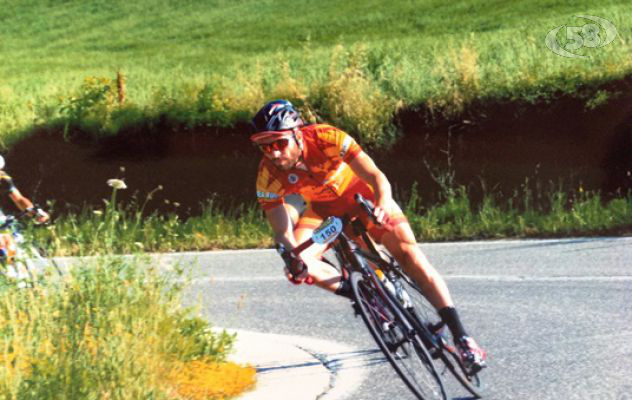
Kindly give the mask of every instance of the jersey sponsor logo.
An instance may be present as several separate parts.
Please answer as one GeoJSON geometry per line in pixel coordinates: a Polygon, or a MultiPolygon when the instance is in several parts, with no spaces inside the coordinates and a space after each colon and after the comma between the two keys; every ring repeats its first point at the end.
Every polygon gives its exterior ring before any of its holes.
{"type": "Polygon", "coordinates": [[[257,191],[257,196],[258,198],[271,199],[278,199],[279,197],[280,196],[275,193],[267,192],[260,191],[257,191]]]}
{"type": "Polygon", "coordinates": [[[288,175],[288,182],[291,184],[295,184],[297,183],[299,179],[297,175],[293,173],[292,173],[288,175]]]}
{"type": "Polygon", "coordinates": [[[340,157],[344,157],[349,149],[349,146],[350,148],[352,142],[352,138],[350,136],[346,136],[343,142],[342,147],[340,151],[340,157]]]}

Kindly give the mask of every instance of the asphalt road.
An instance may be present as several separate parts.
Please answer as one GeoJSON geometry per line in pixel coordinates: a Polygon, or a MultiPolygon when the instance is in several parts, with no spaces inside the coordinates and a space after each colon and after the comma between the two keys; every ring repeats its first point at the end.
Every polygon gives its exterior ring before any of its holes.
{"type": "MultiPolygon", "coordinates": [[[[420,245],[430,259],[446,278],[467,329],[489,353],[489,367],[484,373],[488,399],[632,399],[632,238],[591,238],[562,240],[427,244],[420,245]]],[[[375,350],[376,346],[359,317],[355,318],[347,301],[312,287],[291,285],[282,277],[280,257],[270,250],[236,252],[217,252],[182,256],[181,265],[192,271],[193,281],[184,298],[187,304],[201,304],[201,312],[213,325],[254,331],[307,336],[334,341],[359,350],[375,350]]],[[[380,356],[364,357],[357,368],[365,368],[366,378],[347,398],[352,399],[409,399],[413,398],[388,364],[380,356]]],[[[449,389],[454,398],[467,398],[466,392],[449,383],[449,389]]]]}

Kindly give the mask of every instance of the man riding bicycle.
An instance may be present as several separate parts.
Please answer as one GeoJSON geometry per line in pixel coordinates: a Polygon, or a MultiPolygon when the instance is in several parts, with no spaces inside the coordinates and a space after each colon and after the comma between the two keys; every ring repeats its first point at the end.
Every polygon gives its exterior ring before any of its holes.
{"type": "Polygon", "coordinates": [[[445,282],[418,247],[412,230],[402,211],[393,199],[390,183],[373,161],[360,147],[353,138],[335,127],[324,124],[305,125],[296,109],[287,100],[275,100],[265,105],[251,120],[257,132],[250,137],[263,153],[256,184],[257,197],[275,234],[275,241],[282,246],[287,278],[297,285],[309,278],[318,286],[349,298],[350,291],[338,270],[321,258],[327,246],[315,244],[301,253],[301,257],[295,257],[289,252],[312,236],[312,232],[329,216],[349,214],[360,218],[367,228],[372,238],[385,246],[406,272],[418,284],[450,330],[464,362],[468,369],[475,372],[486,366],[486,354],[466,332],[461,322],[445,282]],[[375,203],[374,223],[364,214],[354,200],[356,192],[375,203]],[[306,203],[304,212],[300,213],[287,199],[293,195],[300,195],[306,203]]]}

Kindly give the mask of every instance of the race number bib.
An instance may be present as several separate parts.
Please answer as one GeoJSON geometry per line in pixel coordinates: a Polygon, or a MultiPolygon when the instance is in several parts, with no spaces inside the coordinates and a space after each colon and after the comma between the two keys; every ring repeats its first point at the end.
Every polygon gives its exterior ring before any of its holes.
{"type": "Polygon", "coordinates": [[[335,217],[329,217],[312,234],[312,238],[315,243],[323,244],[327,244],[335,240],[342,231],[343,226],[342,219],[335,217]]]}

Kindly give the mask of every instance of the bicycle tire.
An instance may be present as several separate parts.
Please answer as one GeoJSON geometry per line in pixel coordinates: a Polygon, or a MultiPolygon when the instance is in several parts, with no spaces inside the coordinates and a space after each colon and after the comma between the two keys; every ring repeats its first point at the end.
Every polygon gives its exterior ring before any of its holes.
{"type": "MultiPolygon", "coordinates": [[[[446,368],[468,392],[477,398],[483,398],[483,384],[478,374],[470,375],[467,374],[456,349],[449,343],[453,343],[453,339],[449,330],[444,325],[441,329],[443,333],[433,332],[437,338],[442,341],[439,345],[442,351],[439,354],[439,358],[444,364],[446,368]]],[[[436,327],[442,325],[441,320],[434,308],[424,296],[422,291],[414,281],[409,277],[398,267],[393,269],[396,273],[403,288],[408,295],[414,310],[411,314],[416,318],[418,323],[427,327],[432,331],[432,327],[436,327]]],[[[445,370],[440,373],[443,377],[445,370]]]]}
{"type": "Polygon", "coordinates": [[[399,318],[400,313],[393,310],[394,304],[380,293],[384,294],[386,290],[378,280],[370,279],[360,272],[355,271],[351,273],[350,280],[354,298],[358,309],[369,331],[389,362],[416,397],[422,400],[447,399],[444,386],[431,358],[417,334],[409,338],[402,328],[403,323],[399,318]],[[410,361],[410,367],[405,366],[410,361]],[[376,282],[380,287],[376,288],[376,282]]]}

